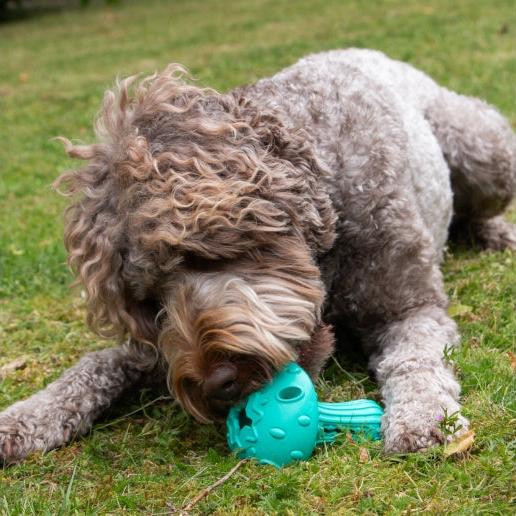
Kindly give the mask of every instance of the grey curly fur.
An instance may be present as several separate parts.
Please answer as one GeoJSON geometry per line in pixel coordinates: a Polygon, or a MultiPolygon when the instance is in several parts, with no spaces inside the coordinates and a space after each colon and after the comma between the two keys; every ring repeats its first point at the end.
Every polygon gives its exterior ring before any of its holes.
{"type": "Polygon", "coordinates": [[[499,216],[513,198],[516,176],[516,139],[507,121],[487,103],[450,92],[416,69],[371,50],[347,49],[308,56],[274,76],[224,95],[190,86],[178,77],[178,67],[149,79],[130,97],[127,84],[122,84],[119,95],[107,94],[98,130],[100,143],[89,147],[67,145],[70,155],[89,160],[88,166],[64,177],[72,193],[82,194],[69,213],[66,241],[71,261],[87,294],[90,325],[101,334],[132,339],[130,344],[90,354],[44,390],[0,413],[0,456],[6,464],[23,459],[29,452],[57,447],[88,430],[96,416],[128,388],[157,371],[155,349],[169,362],[168,384],[183,406],[202,421],[214,418],[202,386],[222,354],[238,367],[238,380],[254,389],[286,361],[297,358],[316,377],[332,349],[331,334],[322,321],[344,330],[367,351],[386,406],[383,428],[386,451],[416,451],[443,441],[437,418],[459,410],[459,385],[442,353],[459,342],[457,327],[447,314],[447,301],[439,268],[451,221],[458,231],[467,231],[486,249],[516,248],[516,229],[499,216]]]}

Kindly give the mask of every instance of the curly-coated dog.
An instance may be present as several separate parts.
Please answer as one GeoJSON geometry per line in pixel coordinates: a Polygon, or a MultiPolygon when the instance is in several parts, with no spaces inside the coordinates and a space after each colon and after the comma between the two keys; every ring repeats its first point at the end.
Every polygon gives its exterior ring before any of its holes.
{"type": "Polygon", "coordinates": [[[182,406],[203,423],[222,418],[229,406],[259,386],[289,360],[298,360],[315,378],[334,348],[329,324],[366,352],[385,404],[383,427],[386,451],[415,451],[443,441],[437,422],[442,415],[459,411],[459,387],[444,352],[459,341],[456,325],[447,314],[447,300],[439,267],[450,226],[486,249],[516,248],[516,230],[500,216],[513,197],[516,177],[516,138],[507,121],[487,103],[451,92],[412,67],[373,51],[353,49],[311,55],[274,76],[224,94],[194,86],[177,64],[132,86],[131,78],[106,94],[97,126],[98,144],[81,146],[65,141],[69,155],[88,161],[83,168],[63,175],[59,182],[74,199],[68,211],[65,240],[70,262],[85,292],[89,325],[100,335],[117,339],[124,344],[90,354],[42,391],[0,413],[0,457],[6,463],[19,461],[32,451],[54,448],[87,431],[96,417],[129,387],[160,374],[182,406]]]}

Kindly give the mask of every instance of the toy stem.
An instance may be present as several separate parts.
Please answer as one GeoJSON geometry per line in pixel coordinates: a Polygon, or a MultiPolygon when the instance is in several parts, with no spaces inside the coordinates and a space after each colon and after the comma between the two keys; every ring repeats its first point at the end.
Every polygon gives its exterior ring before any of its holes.
{"type": "Polygon", "coordinates": [[[354,433],[358,432],[362,432],[370,439],[377,440],[381,438],[380,431],[381,419],[383,415],[383,410],[374,400],[356,400],[345,402],[336,403],[318,402],[319,418],[319,424],[323,431],[319,441],[332,442],[338,432],[344,429],[350,430],[354,433]]]}

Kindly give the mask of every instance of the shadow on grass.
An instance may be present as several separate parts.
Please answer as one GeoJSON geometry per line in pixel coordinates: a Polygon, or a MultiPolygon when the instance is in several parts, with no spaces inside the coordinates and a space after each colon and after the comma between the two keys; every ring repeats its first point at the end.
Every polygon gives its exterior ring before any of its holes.
{"type": "MultiPolygon", "coordinates": [[[[175,454],[179,460],[192,452],[201,455],[205,453],[208,447],[217,450],[221,455],[229,454],[225,437],[225,428],[223,424],[208,425],[200,423],[185,413],[178,403],[173,400],[165,388],[147,387],[141,390],[135,389],[126,393],[95,422],[90,434],[105,434],[111,432],[115,433],[122,428],[127,429],[130,425],[138,429],[137,433],[152,435],[164,439],[170,439],[175,454]]],[[[163,443],[156,444],[159,448],[163,443]]]]}
{"type": "Polygon", "coordinates": [[[51,0],[39,1],[35,0],[31,1],[17,0],[0,0],[0,27],[4,24],[19,22],[54,14],[64,11],[74,11],[79,14],[92,4],[95,5],[103,4],[110,5],[121,3],[121,0],[105,0],[105,2],[91,2],[87,0],[69,1],[71,0],[51,0]]]}
{"type": "MultiPolygon", "coordinates": [[[[127,392],[97,420],[90,434],[95,441],[107,436],[110,432],[114,434],[131,434],[133,440],[138,436],[149,436],[154,452],[164,448],[179,462],[187,462],[192,454],[204,456],[209,448],[221,456],[230,455],[226,441],[226,430],[224,424],[205,425],[201,424],[185,413],[178,403],[171,399],[166,387],[152,386],[127,392]]],[[[360,349],[352,348],[350,349],[340,349],[336,356],[329,361],[324,373],[324,382],[328,391],[341,388],[348,383],[348,389],[356,390],[368,397],[375,396],[378,387],[372,378],[368,375],[366,358],[360,349]]]]}

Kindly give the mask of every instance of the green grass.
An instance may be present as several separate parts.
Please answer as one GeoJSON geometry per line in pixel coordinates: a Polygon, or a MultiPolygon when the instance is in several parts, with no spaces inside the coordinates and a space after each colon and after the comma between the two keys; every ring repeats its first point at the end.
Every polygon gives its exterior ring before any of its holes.
{"type": "MultiPolygon", "coordinates": [[[[0,409],[46,385],[87,350],[104,346],[87,331],[80,299],[68,290],[70,279],[61,242],[63,201],[48,187],[58,173],[72,166],[52,137],[60,134],[91,141],[91,124],[102,94],[117,74],[155,71],[173,60],[188,65],[200,82],[224,90],[273,72],[309,52],[345,46],[375,47],[418,66],[444,84],[463,93],[481,96],[498,107],[516,125],[515,85],[516,81],[516,13],[513,0],[358,1],[352,0],[289,1],[285,0],[229,1],[178,0],[174,2],[121,2],[115,6],[95,5],[83,10],[52,11],[0,26],[0,366],[24,355],[28,365],[0,382],[0,409]]],[[[464,339],[456,360],[463,387],[464,412],[478,435],[474,447],[465,457],[444,458],[442,449],[406,457],[382,455],[380,443],[364,444],[370,459],[360,462],[360,446],[341,439],[337,446],[319,450],[310,461],[278,471],[248,463],[194,509],[203,513],[400,513],[506,514],[514,511],[514,464],[516,448],[516,388],[508,354],[515,344],[516,255],[508,253],[479,254],[458,249],[451,250],[445,264],[446,286],[454,305],[472,307],[455,309],[464,339]]],[[[142,396],[128,397],[88,435],[64,449],[30,457],[24,464],[0,471],[0,514],[117,513],[126,512],[162,513],[180,507],[230,469],[237,461],[226,452],[223,428],[199,426],[170,402],[145,391],[142,396]]],[[[345,362],[353,381],[332,364],[318,388],[326,400],[377,394],[376,386],[366,379],[364,370],[345,362]]]]}

